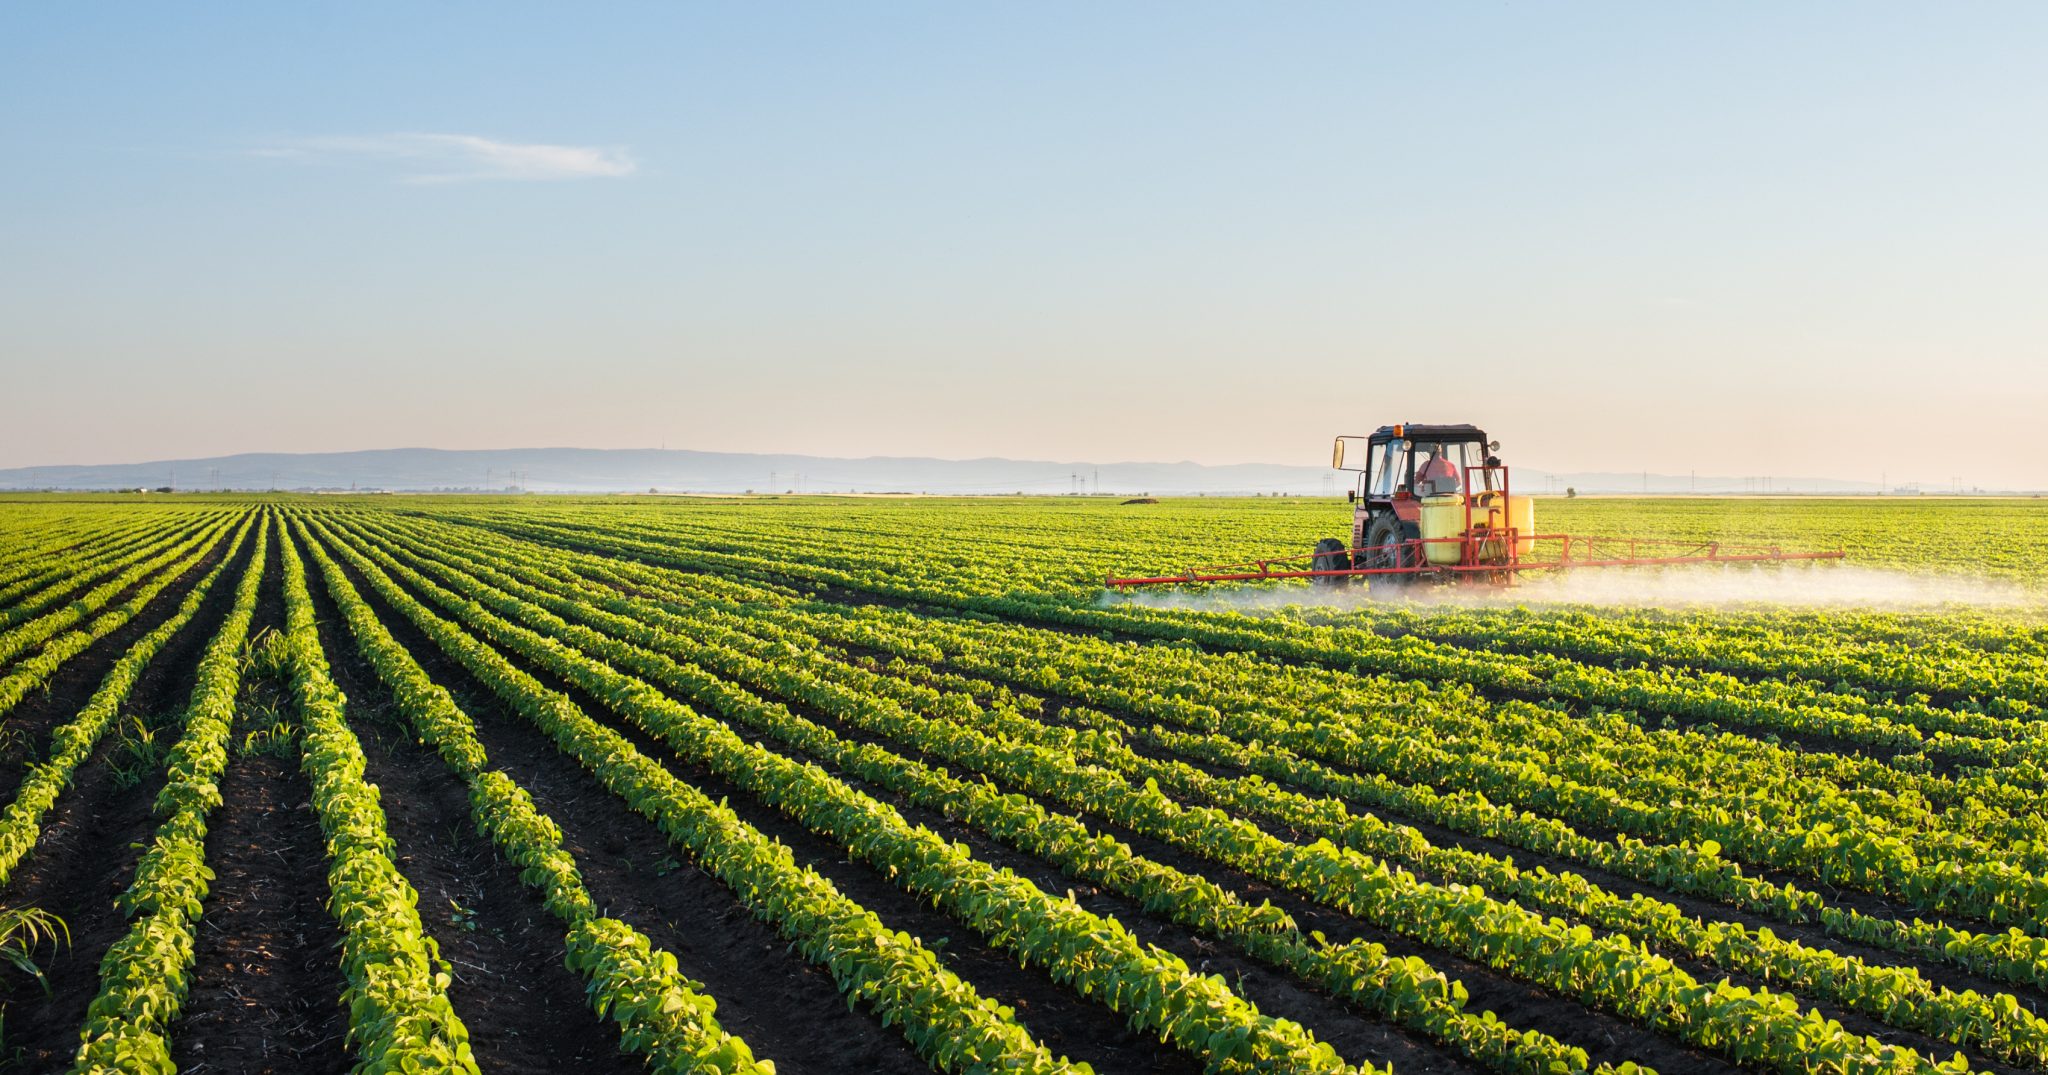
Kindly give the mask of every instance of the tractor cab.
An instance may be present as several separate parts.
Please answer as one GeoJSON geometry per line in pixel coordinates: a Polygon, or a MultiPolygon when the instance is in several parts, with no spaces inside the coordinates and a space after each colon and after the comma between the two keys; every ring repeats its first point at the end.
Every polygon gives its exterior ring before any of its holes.
{"type": "Polygon", "coordinates": [[[1498,478],[1484,467],[1499,467],[1498,444],[1488,441],[1484,432],[1472,425],[1386,425],[1367,437],[1348,436],[1336,438],[1333,467],[1360,474],[1350,499],[1363,511],[1389,508],[1396,502],[1426,496],[1491,491],[1498,478]],[[1468,474],[1477,474],[1474,488],[1465,487],[1468,474]]]}

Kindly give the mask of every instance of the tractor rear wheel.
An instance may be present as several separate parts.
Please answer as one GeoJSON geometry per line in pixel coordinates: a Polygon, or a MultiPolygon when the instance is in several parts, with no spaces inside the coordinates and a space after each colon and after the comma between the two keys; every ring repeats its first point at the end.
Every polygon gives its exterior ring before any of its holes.
{"type": "MultiPolygon", "coordinates": [[[[1346,543],[1336,538],[1326,538],[1319,541],[1314,548],[1313,571],[1348,570],[1353,566],[1346,543]]],[[[1351,583],[1353,576],[1319,576],[1312,579],[1316,584],[1331,587],[1344,587],[1351,583]]]]}

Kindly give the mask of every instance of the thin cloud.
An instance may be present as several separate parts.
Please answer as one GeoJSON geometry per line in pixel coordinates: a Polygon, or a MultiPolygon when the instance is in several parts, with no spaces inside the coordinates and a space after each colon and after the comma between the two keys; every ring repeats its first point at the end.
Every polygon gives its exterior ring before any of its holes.
{"type": "Polygon", "coordinates": [[[330,136],[289,140],[257,148],[252,155],[266,158],[315,162],[353,159],[391,162],[403,169],[403,182],[425,184],[501,180],[535,181],[622,177],[633,173],[637,165],[622,148],[507,142],[474,135],[408,132],[368,136],[330,136]]]}

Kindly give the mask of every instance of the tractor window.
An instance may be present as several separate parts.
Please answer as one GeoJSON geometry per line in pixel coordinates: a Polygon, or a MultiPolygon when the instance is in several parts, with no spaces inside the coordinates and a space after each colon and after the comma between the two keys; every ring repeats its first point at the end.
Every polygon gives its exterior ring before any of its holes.
{"type": "Polygon", "coordinates": [[[1388,441],[1373,456],[1373,470],[1368,497],[1375,499],[1389,499],[1398,487],[1407,482],[1408,454],[1401,441],[1388,441]]]}

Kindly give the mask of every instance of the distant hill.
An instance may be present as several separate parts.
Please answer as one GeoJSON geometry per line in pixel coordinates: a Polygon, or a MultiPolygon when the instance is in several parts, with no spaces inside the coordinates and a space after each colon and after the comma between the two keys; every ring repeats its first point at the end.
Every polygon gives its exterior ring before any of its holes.
{"type": "Polygon", "coordinates": [[[489,450],[398,449],[308,454],[263,453],[114,465],[33,467],[0,470],[0,489],[110,490],[170,486],[182,489],[298,490],[501,491],[516,487],[537,492],[848,492],[898,492],[942,494],[1065,493],[1081,490],[1170,494],[1278,492],[1312,494],[1324,492],[1327,469],[1256,464],[1213,466],[1191,463],[1085,463],[998,459],[951,460],[907,457],[831,458],[801,455],[705,452],[682,450],[545,448],[489,450]]]}
{"type": "MultiPolygon", "coordinates": [[[[1036,461],[995,458],[957,460],[911,457],[832,458],[802,455],[706,452],[685,450],[564,448],[464,450],[410,448],[331,453],[261,453],[123,464],[0,469],[0,489],[110,490],[144,488],[267,490],[501,491],[516,488],[537,492],[893,492],[944,494],[1059,494],[1080,491],[1154,495],[1235,494],[1341,495],[1352,479],[1325,468],[1268,464],[1108,463],[1036,461]]],[[[1604,493],[1874,492],[1876,483],[1777,477],[1767,488],[1761,479],[1651,474],[1556,474],[1518,468],[1514,473],[1518,491],[1604,493]]]]}

